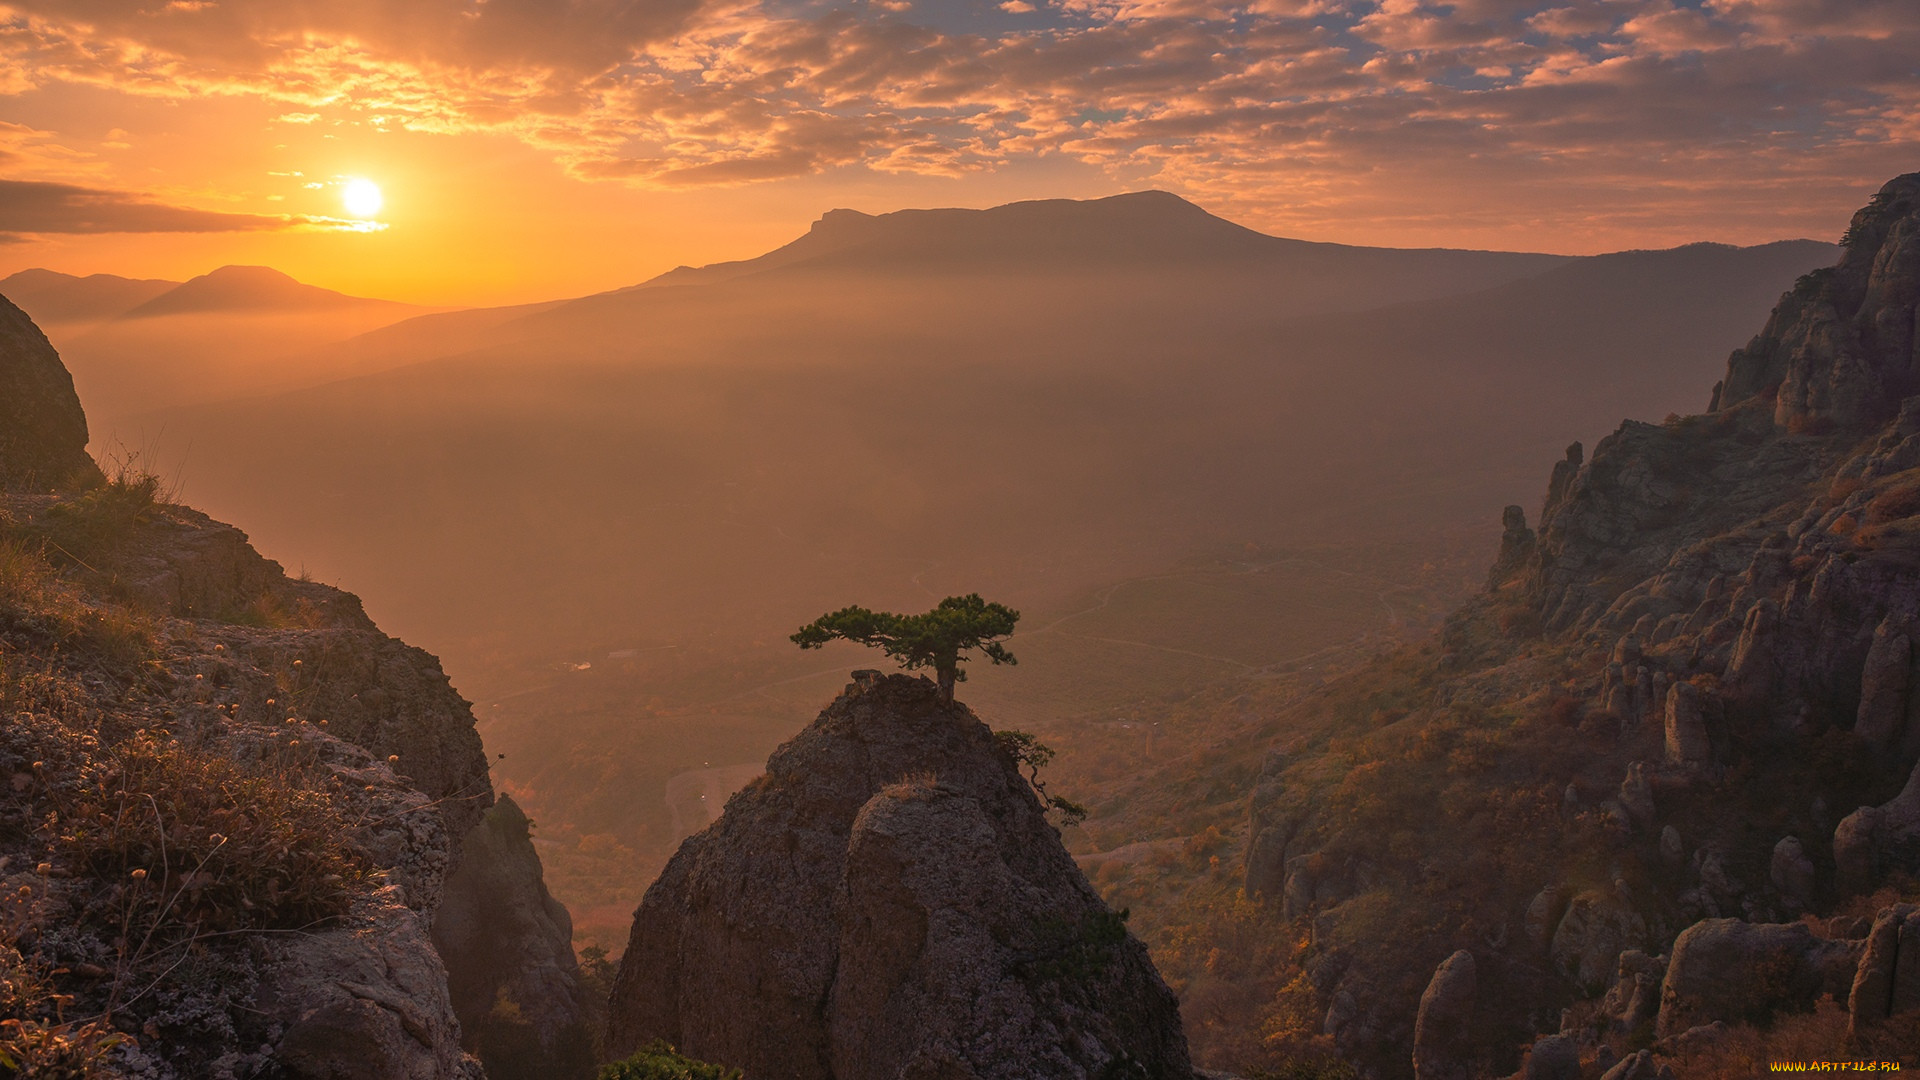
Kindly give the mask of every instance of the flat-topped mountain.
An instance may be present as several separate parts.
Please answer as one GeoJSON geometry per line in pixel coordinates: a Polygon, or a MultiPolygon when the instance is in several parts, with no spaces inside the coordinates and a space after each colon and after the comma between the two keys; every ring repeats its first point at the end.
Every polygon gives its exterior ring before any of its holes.
{"type": "Polygon", "coordinates": [[[872,215],[848,209],[827,211],[803,237],[755,259],[671,270],[641,287],[710,284],[763,273],[985,272],[1158,271],[1191,271],[1209,264],[1225,264],[1250,275],[1287,270],[1343,273],[1343,283],[1379,302],[1414,298],[1379,290],[1411,287],[1409,282],[1376,282],[1373,290],[1363,289],[1360,274],[1390,275],[1447,272],[1464,276],[1453,282],[1428,280],[1427,288],[1463,291],[1536,272],[1566,260],[1566,256],[1438,249],[1397,250],[1300,241],[1269,236],[1220,218],[1169,192],[1145,191],[1083,201],[1060,199],[1020,202],[987,209],[915,209],[872,215]]]}

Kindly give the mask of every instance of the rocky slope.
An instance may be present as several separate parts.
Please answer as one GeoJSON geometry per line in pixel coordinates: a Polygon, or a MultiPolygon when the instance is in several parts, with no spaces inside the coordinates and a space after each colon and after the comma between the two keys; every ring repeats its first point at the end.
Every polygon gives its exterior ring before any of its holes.
{"type": "Polygon", "coordinates": [[[687,840],[640,904],[611,1001],[610,1048],[618,1054],[661,1038],[698,1057],[741,1068],[754,1080],[891,1080],[900,1077],[1186,1078],[1192,1076],[1175,1001],[1119,915],[1102,904],[1064,849],[1012,754],[964,705],[942,705],[928,680],[865,672],[806,729],[770,757],[766,774],[732,799],[713,826],[687,840]]]}
{"type": "MultiPolygon", "coordinates": [[[[484,911],[488,892],[538,888],[538,863],[515,852],[502,870],[487,810],[494,797],[471,712],[430,655],[379,633],[351,594],[288,576],[252,549],[241,532],[165,501],[153,477],[102,478],[85,453],[86,422],[59,359],[24,314],[0,300],[0,716],[0,886],[0,1051],[36,1076],[89,1066],[105,1076],[480,1077],[471,1049],[490,1022],[450,996],[446,969],[475,967],[478,955],[542,956],[541,986],[573,986],[564,912],[541,925],[496,924],[436,948],[430,932],[442,910],[484,911]]],[[[554,1030],[583,1023],[576,986],[537,1021],[554,1030]]]]}
{"type": "Polygon", "coordinates": [[[1369,1075],[1438,1077],[1513,1070],[1536,1035],[1561,1033],[1535,1044],[1527,1075],[1653,1076],[1662,1067],[1731,1052],[1727,1028],[1824,1008],[1850,1007],[1858,1047],[1919,1005],[1875,982],[1905,930],[1877,930],[1878,953],[1861,918],[1802,924],[1787,920],[1879,905],[1920,876],[1920,680],[1915,674],[1914,625],[1920,614],[1920,272],[1920,174],[1894,179],[1854,218],[1839,265],[1802,278],[1752,343],[1735,353],[1705,415],[1624,425],[1586,456],[1577,443],[1553,470],[1537,531],[1511,506],[1489,594],[1452,617],[1437,643],[1375,663],[1302,711],[1298,736],[1271,757],[1251,800],[1246,889],[1311,934],[1300,964],[1326,1008],[1325,1034],[1369,1075]]]}

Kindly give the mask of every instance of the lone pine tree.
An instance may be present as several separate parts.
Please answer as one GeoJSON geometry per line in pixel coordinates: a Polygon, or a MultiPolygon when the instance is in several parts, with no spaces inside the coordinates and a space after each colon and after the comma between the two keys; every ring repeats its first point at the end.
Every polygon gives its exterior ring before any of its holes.
{"type": "Polygon", "coordinates": [[[935,672],[940,698],[944,702],[952,702],[955,683],[966,678],[960,667],[962,653],[976,649],[994,664],[1016,664],[1016,658],[997,640],[1012,634],[1020,613],[1002,605],[985,601],[977,594],[946,598],[930,611],[914,615],[902,615],[851,606],[822,616],[790,636],[803,649],[823,647],[829,641],[841,639],[878,647],[909,670],[932,666],[935,672]]]}

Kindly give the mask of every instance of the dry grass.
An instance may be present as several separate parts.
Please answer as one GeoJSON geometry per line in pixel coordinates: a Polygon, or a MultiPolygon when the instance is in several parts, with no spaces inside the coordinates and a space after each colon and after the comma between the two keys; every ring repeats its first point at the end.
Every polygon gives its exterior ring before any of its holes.
{"type": "Polygon", "coordinates": [[[127,941],[159,943],[169,938],[239,930],[298,930],[326,924],[344,915],[372,871],[368,858],[347,839],[350,825],[324,792],[309,787],[297,769],[270,770],[149,736],[138,736],[102,753],[77,790],[64,796],[55,848],[65,863],[110,886],[127,941]]]}

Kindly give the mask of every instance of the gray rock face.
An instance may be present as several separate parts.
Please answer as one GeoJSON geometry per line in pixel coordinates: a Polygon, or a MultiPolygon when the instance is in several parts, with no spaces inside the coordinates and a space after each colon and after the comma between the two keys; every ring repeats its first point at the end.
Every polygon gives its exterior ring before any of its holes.
{"type": "Polygon", "coordinates": [[[1892,801],[1877,807],[1862,807],[1842,820],[1836,828],[1833,843],[1833,854],[1841,888],[1852,891],[1865,891],[1891,872],[1920,873],[1920,764],[1917,764],[1902,791],[1892,801]]]}
{"type": "Polygon", "coordinates": [[[1527,526],[1524,509],[1516,504],[1505,508],[1503,515],[1503,535],[1500,549],[1489,575],[1489,589],[1495,590],[1519,574],[1534,557],[1537,535],[1527,526]]]}
{"type": "Polygon", "coordinates": [[[1692,765],[1702,764],[1711,760],[1711,745],[1700,700],[1700,691],[1690,683],[1676,682],[1669,689],[1665,705],[1666,760],[1671,764],[1692,765]]]}
{"type": "Polygon", "coordinates": [[[99,470],[85,450],[88,439],[87,423],[70,376],[50,343],[24,312],[0,296],[0,488],[57,486],[70,479],[98,478],[99,470]]]}
{"type": "Polygon", "coordinates": [[[469,1049],[479,1053],[493,1080],[584,1077],[592,1075],[594,1060],[593,1031],[599,1019],[580,982],[569,912],[548,894],[526,815],[504,794],[465,838],[460,864],[447,879],[432,930],[433,943],[446,964],[449,995],[469,1049]]]}
{"type": "Polygon", "coordinates": [[[1470,1074],[1471,1043],[1468,1032],[1477,995],[1477,965],[1471,953],[1460,949],[1439,965],[1420,1000],[1414,1036],[1413,1063],[1416,1080],[1465,1080],[1470,1074]]]}
{"type": "Polygon", "coordinates": [[[1887,420],[1902,399],[1920,390],[1914,368],[1915,314],[1920,294],[1920,173],[1892,179],[1852,220],[1847,250],[1836,268],[1808,276],[1782,302],[1758,337],[1731,357],[1718,408],[1725,409],[1774,391],[1773,420],[1781,427],[1796,431],[1862,427],[1887,420]]]}
{"type": "Polygon", "coordinates": [[[1878,913],[1866,939],[1863,953],[1852,983],[1848,999],[1850,1034],[1893,1017],[1920,1011],[1920,905],[1896,904],[1878,913]]]}
{"type": "Polygon", "coordinates": [[[1904,746],[1910,727],[1909,715],[1912,660],[1911,632],[1906,620],[1890,615],[1876,627],[1862,672],[1860,702],[1853,730],[1873,749],[1884,751],[1904,746]]]}
{"type": "Polygon", "coordinates": [[[1785,837],[1776,844],[1770,860],[1770,880],[1783,897],[1797,908],[1803,908],[1813,897],[1815,867],[1798,838],[1785,837]]]}
{"type": "Polygon", "coordinates": [[[1622,953],[1619,958],[1615,981],[1602,1000],[1598,1014],[1604,1018],[1605,1028],[1601,1033],[1625,1037],[1630,1043],[1650,1032],[1658,1015],[1661,987],[1667,966],[1665,957],[1651,957],[1640,950],[1634,949],[1622,953]]]}
{"type": "Polygon", "coordinates": [[[1708,919],[1687,928],[1675,942],[1663,984],[1656,1030],[1663,1039],[1715,1021],[1763,1023],[1779,1012],[1809,1011],[1823,994],[1845,996],[1852,982],[1859,953],[1859,943],[1833,942],[1816,938],[1804,923],[1754,924],[1734,919],[1708,919]]]}
{"type": "Polygon", "coordinates": [[[421,919],[390,889],[359,904],[348,926],[317,934],[289,936],[268,947],[271,960],[254,1006],[284,1024],[285,1033],[272,1056],[282,1076],[310,1080],[481,1080],[481,1069],[460,1050],[460,1028],[448,999],[445,973],[421,919]]]}
{"type": "Polygon", "coordinates": [[[1192,1076],[1175,1002],[1141,947],[1083,879],[1011,758],[964,705],[941,705],[930,681],[894,676],[849,688],[814,723],[772,755],[766,775],[733,798],[715,825],[686,841],[641,903],[610,1004],[609,1051],[620,1054],[660,1037],[693,1056],[742,1068],[755,1080],[891,1080],[899,1076],[1092,1078],[1114,1069],[1180,1078],[1192,1076]]]}
{"type": "Polygon", "coordinates": [[[1521,1069],[1518,1080],[1580,1080],[1581,1073],[1579,1040],[1570,1035],[1549,1035],[1537,1040],[1530,1050],[1521,1069]]]}
{"type": "Polygon", "coordinates": [[[1550,953],[1556,966],[1588,991],[1597,991],[1611,982],[1616,971],[1618,959],[1624,950],[1640,948],[1648,943],[1646,926],[1639,914],[1610,894],[1591,890],[1574,896],[1553,936],[1550,953]]]}

